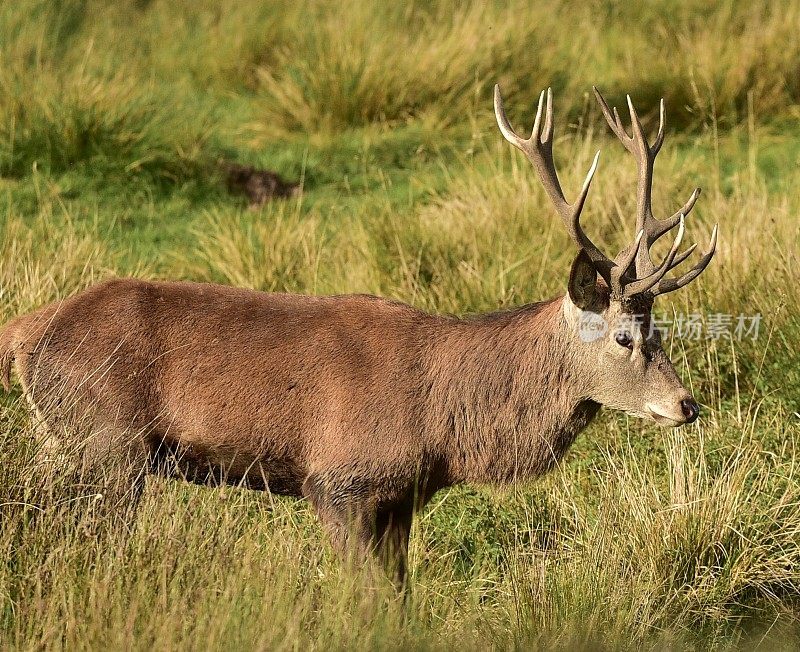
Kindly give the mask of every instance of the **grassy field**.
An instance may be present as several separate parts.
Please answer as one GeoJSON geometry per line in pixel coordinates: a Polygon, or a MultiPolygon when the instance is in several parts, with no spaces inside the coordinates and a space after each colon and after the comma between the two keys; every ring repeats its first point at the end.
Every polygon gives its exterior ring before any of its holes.
{"type": "Polygon", "coordinates": [[[61,477],[32,480],[32,441],[26,409],[17,392],[5,398],[0,418],[0,647],[18,649],[459,649],[684,647],[797,649],[800,637],[800,231],[800,2],[556,0],[544,2],[317,2],[145,0],[22,0],[0,4],[0,318],[4,320],[113,275],[216,281],[254,288],[315,293],[370,292],[400,299],[430,311],[463,314],[539,300],[564,292],[574,250],[525,160],[501,140],[491,110],[491,86],[501,83],[512,123],[530,126],[538,90],[552,84],[557,108],[556,157],[568,196],[574,195],[596,149],[604,152],[584,218],[587,231],[612,252],[633,238],[636,170],[633,160],[610,135],[589,93],[594,83],[618,106],[629,91],[652,129],[659,97],[667,100],[668,136],[656,169],[654,209],[671,214],[698,184],[705,190],[687,225],[689,237],[705,246],[713,223],[721,224],[717,257],[698,281],[657,303],[658,314],[761,314],[758,338],[670,339],[671,357],[704,410],[699,423],[671,432],[606,411],[584,432],[556,472],[532,487],[454,489],[437,495],[412,532],[412,585],[405,604],[386,589],[350,576],[338,566],[308,506],[243,490],[198,488],[167,481],[150,482],[133,530],[97,533],[91,493],[61,477]],[[248,211],[246,200],[225,190],[221,159],[267,167],[303,183],[301,196],[248,211]]]}

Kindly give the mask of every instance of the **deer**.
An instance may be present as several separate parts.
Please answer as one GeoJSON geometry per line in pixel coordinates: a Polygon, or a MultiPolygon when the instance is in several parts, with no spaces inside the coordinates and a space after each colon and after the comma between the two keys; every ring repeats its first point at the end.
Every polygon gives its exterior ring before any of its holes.
{"type": "Polygon", "coordinates": [[[108,499],[136,505],[148,475],[156,474],[202,484],[239,486],[309,500],[337,554],[366,566],[380,563],[401,586],[406,580],[408,544],[412,521],[438,491],[462,483],[498,485],[533,481],[552,469],[603,406],[671,428],[696,421],[701,408],[680,380],[651,321],[654,298],[687,285],[707,267],[717,247],[717,225],[707,250],[685,274],[668,275],[692,254],[696,244],[678,254],[688,215],[700,194],[697,188],[683,207],[669,218],[656,219],[650,207],[654,162],[664,140],[665,111],[662,99],[658,132],[651,146],[629,96],[631,136],[596,88],[595,95],[607,123],[637,163],[636,238],[613,259],[606,256],[588,236],[579,222],[598,163],[598,151],[575,202],[565,199],[553,159],[553,92],[541,92],[531,137],[523,139],[510,127],[499,88],[494,86],[494,108],[501,135],[527,156],[577,250],[564,294],[544,301],[466,317],[431,314],[395,300],[368,295],[313,296],[262,292],[214,284],[115,278],[10,321],[0,333],[0,379],[8,392],[13,368],[34,413],[43,451],[68,450],[70,432],[82,431],[82,468],[103,468],[108,499]],[[651,245],[677,227],[672,246],[661,262],[652,260],[651,245]]]}

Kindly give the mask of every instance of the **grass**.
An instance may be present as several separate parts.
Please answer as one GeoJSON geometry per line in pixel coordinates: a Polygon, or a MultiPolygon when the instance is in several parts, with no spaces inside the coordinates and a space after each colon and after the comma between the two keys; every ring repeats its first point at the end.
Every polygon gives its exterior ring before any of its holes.
{"type": "Polygon", "coordinates": [[[764,317],[758,339],[669,340],[675,365],[704,407],[701,422],[672,433],[608,412],[585,431],[556,472],[532,487],[458,488],[441,493],[422,515],[412,535],[412,588],[404,605],[387,589],[341,570],[307,505],[242,490],[197,488],[171,482],[150,481],[138,519],[130,531],[104,530],[94,493],[69,477],[36,473],[30,420],[17,391],[4,399],[0,422],[0,643],[5,648],[303,649],[600,647],[795,648],[800,630],[800,456],[794,447],[800,433],[800,289],[800,197],[798,3],[611,2],[406,3],[383,8],[355,2],[259,3],[27,1],[0,6],[0,315],[3,321],[112,275],[209,280],[262,289],[315,293],[370,292],[398,298],[431,311],[462,314],[539,300],[563,291],[574,252],[524,159],[502,142],[491,114],[491,84],[501,82],[512,122],[522,128],[532,122],[532,105],[540,87],[553,85],[557,112],[556,158],[568,196],[574,196],[596,148],[604,153],[584,218],[588,231],[612,253],[633,237],[634,163],[601,123],[587,93],[595,83],[619,106],[630,90],[650,127],[659,96],[667,100],[668,136],[656,169],[654,208],[670,214],[698,184],[705,191],[686,226],[702,246],[717,221],[722,229],[716,259],[698,282],[656,304],[658,313],[759,313],[764,317]],[[225,158],[262,166],[303,182],[303,196],[254,211],[226,191],[217,163],[225,158]]]}

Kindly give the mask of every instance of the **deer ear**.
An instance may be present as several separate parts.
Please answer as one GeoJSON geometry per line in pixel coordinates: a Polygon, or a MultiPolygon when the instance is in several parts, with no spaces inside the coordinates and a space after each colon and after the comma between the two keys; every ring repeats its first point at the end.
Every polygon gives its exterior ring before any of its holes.
{"type": "Polygon", "coordinates": [[[597,284],[597,272],[593,265],[591,260],[585,251],[581,250],[575,259],[572,265],[569,279],[568,290],[569,295],[574,305],[581,309],[586,309],[596,304],[598,299],[597,284]]]}

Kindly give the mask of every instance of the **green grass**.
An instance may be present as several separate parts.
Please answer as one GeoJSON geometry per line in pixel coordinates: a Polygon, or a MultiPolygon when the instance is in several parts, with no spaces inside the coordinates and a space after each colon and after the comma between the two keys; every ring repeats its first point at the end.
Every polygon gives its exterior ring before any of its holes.
{"type": "Polygon", "coordinates": [[[543,299],[564,291],[573,249],[525,160],[502,141],[491,113],[491,85],[501,82],[513,124],[529,129],[539,88],[552,84],[557,99],[557,161],[568,196],[574,196],[596,148],[602,149],[601,164],[585,214],[586,229],[612,253],[633,237],[635,168],[630,156],[608,134],[588,93],[594,83],[618,106],[630,91],[651,128],[658,97],[667,98],[668,136],[656,169],[653,206],[659,214],[675,211],[697,184],[704,190],[686,234],[704,245],[715,222],[721,228],[717,257],[698,282],[658,302],[656,312],[761,313],[764,321],[757,341],[673,340],[671,357],[705,410],[699,424],[670,432],[608,412],[587,429],[556,471],[532,487],[453,489],[435,497],[412,533],[412,587],[404,605],[388,589],[342,571],[307,505],[242,490],[197,488],[163,480],[149,483],[137,522],[130,531],[103,531],[92,494],[66,476],[34,480],[30,423],[17,390],[3,400],[0,433],[0,642],[4,648],[306,649],[604,647],[795,648],[800,630],[800,415],[800,196],[800,78],[799,3],[615,2],[412,2],[385,8],[357,2],[212,2],[29,0],[0,6],[0,316],[3,321],[112,275],[209,280],[263,289],[317,293],[370,292],[398,298],[431,311],[463,314],[543,299]],[[217,163],[225,158],[262,166],[303,182],[302,197],[248,211],[245,199],[228,194],[217,163]]]}

